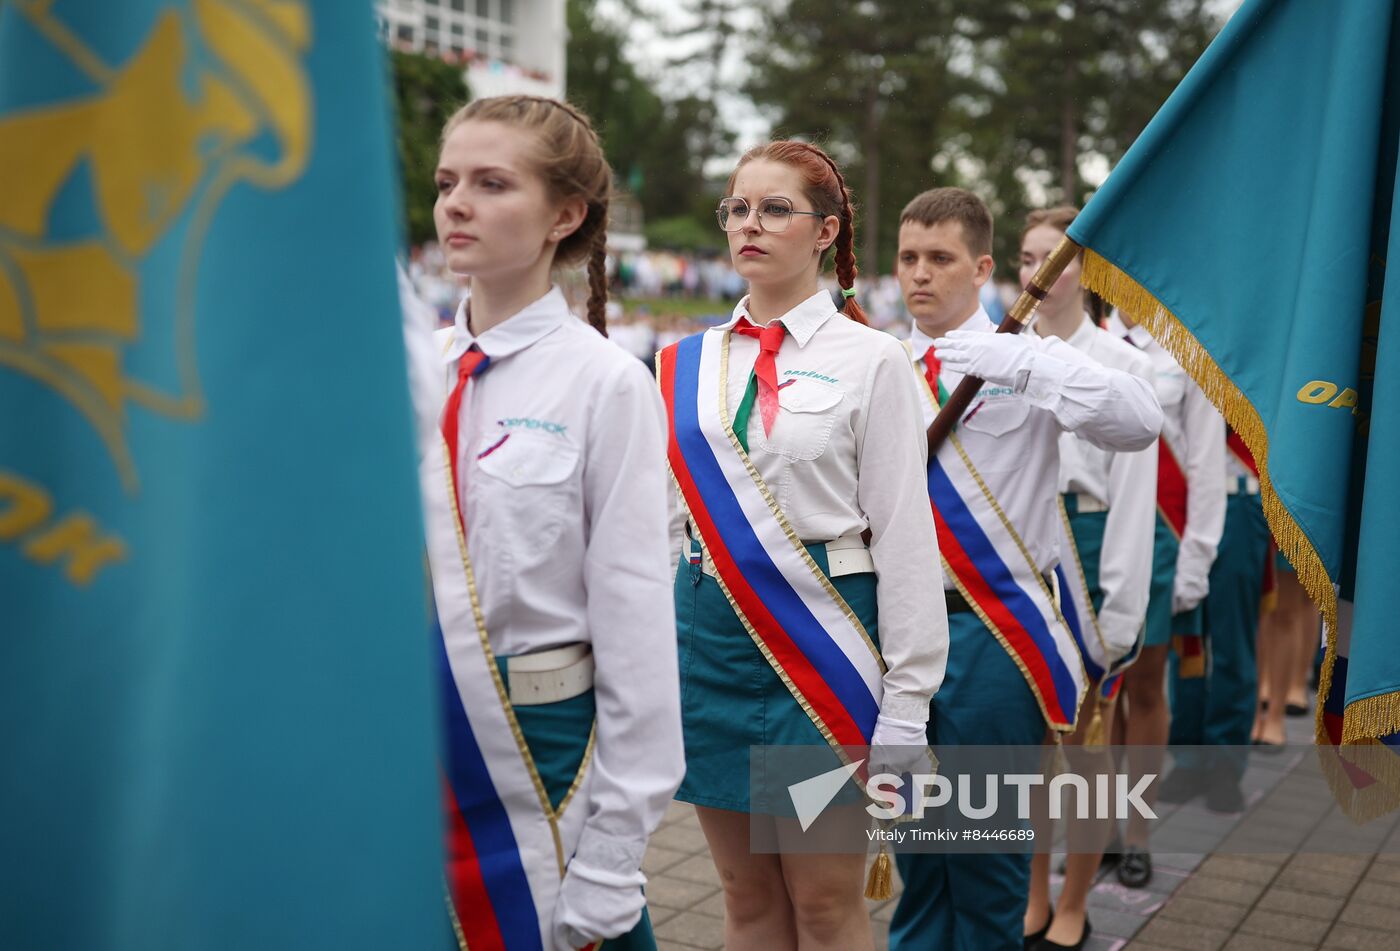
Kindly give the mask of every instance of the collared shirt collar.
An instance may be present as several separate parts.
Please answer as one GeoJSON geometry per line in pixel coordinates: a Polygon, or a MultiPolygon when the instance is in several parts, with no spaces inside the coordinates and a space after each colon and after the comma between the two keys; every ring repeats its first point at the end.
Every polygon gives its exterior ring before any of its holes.
{"type": "Polygon", "coordinates": [[[1087,349],[1090,345],[1090,340],[1099,329],[1087,312],[1073,334],[1065,341],[1082,351],[1087,349]]]}
{"type": "Polygon", "coordinates": [[[1106,323],[1106,330],[1116,336],[1127,339],[1140,349],[1145,349],[1155,340],[1143,325],[1137,324],[1130,328],[1122,320],[1117,308],[1111,311],[1106,323]]]}
{"type": "MultiPolygon", "coordinates": [[[[909,341],[912,357],[916,361],[922,360],[929,347],[933,346],[935,339],[928,336],[914,323],[909,341]]],[[[965,330],[996,330],[990,318],[983,307],[979,305],[978,309],[960,325],[952,329],[965,330]]]]}
{"type": "MultiPolygon", "coordinates": [[[[787,334],[795,340],[800,348],[805,346],[823,324],[837,313],[828,290],[821,289],[779,318],[785,326],[787,334]]],[[[751,323],[758,324],[748,313],[748,298],[747,294],[736,306],[730,319],[716,329],[727,330],[733,327],[740,318],[748,317],[751,323]]]]}
{"type": "Polygon", "coordinates": [[[568,319],[573,319],[563,295],[558,286],[552,286],[547,293],[501,323],[476,336],[471,333],[467,319],[469,296],[462,301],[457,310],[450,344],[444,354],[444,363],[454,363],[474,344],[492,360],[498,360],[523,350],[544,337],[568,319]]]}

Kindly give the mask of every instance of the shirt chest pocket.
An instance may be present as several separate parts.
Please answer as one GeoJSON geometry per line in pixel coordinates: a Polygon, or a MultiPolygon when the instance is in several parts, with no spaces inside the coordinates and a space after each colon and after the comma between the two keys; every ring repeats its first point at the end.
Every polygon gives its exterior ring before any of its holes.
{"type": "Polygon", "coordinates": [[[1187,383],[1186,373],[1176,367],[1156,372],[1154,383],[1154,388],[1162,408],[1166,410],[1179,406],[1184,399],[1187,383]]]}
{"type": "Polygon", "coordinates": [[[779,391],[779,412],[770,436],[763,436],[760,407],[755,405],[751,421],[750,437],[757,447],[792,460],[811,461],[822,455],[826,448],[839,415],[844,393],[837,387],[807,378],[792,378],[779,391]]]}
{"type": "Polygon", "coordinates": [[[1025,425],[1031,408],[1024,400],[1015,398],[1001,398],[973,404],[973,410],[963,418],[958,428],[968,435],[969,442],[976,437],[987,437],[987,441],[978,438],[978,450],[975,456],[979,466],[990,471],[1003,471],[1025,464],[1024,447],[1016,440],[1007,437],[1025,425]]]}
{"type": "Polygon", "coordinates": [[[475,464],[480,523],[503,532],[502,544],[513,552],[532,552],[537,558],[560,538],[570,513],[579,508],[579,452],[571,443],[557,436],[513,430],[482,441],[478,449],[475,464]]]}

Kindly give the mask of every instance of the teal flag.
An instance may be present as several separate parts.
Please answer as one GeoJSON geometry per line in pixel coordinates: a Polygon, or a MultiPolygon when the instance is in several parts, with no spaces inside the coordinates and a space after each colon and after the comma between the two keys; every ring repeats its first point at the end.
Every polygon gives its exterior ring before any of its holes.
{"type": "Polygon", "coordinates": [[[0,947],[11,949],[383,949],[442,947],[445,934],[421,527],[393,259],[399,229],[381,58],[369,0],[16,0],[0,5],[0,748],[0,947]]]}
{"type": "Polygon", "coordinates": [[[1248,0],[1204,54],[1071,227],[1070,236],[1087,249],[1083,282],[1143,322],[1195,378],[1243,438],[1260,467],[1264,506],[1275,537],[1324,615],[1330,637],[1317,723],[1321,742],[1393,741],[1400,730],[1400,587],[1393,578],[1400,513],[1400,294],[1384,294],[1395,190],[1400,69],[1394,0],[1248,0]]]}

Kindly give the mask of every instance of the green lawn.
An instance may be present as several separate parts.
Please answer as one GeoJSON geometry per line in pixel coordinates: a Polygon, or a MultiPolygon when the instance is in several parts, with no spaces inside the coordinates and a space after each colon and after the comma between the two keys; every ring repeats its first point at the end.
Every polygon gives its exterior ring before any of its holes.
{"type": "Polygon", "coordinates": [[[644,307],[652,314],[674,314],[686,317],[693,317],[720,314],[727,316],[733,311],[734,302],[720,299],[622,297],[618,299],[628,314],[632,313],[644,307]]]}

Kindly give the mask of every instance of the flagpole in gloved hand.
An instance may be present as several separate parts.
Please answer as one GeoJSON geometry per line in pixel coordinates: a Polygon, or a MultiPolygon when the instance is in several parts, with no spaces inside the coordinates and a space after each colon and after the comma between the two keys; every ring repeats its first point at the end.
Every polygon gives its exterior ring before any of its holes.
{"type": "MultiPolygon", "coordinates": [[[[1028,325],[1038,306],[1063,271],[1081,250],[1081,246],[1065,236],[1047,257],[1013,305],[997,329],[997,333],[1019,334],[1028,325]]],[[[932,460],[985,381],[981,378],[969,375],[964,378],[941,408],[927,432],[929,458],[932,460]]]]}

